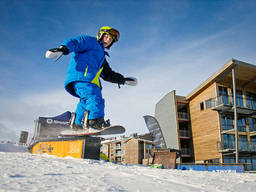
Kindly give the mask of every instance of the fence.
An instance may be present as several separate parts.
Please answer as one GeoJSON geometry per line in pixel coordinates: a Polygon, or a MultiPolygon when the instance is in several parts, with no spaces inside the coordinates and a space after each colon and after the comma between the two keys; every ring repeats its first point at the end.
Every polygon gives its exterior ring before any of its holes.
{"type": "Polygon", "coordinates": [[[230,172],[243,173],[245,169],[244,168],[244,164],[177,164],[177,169],[182,170],[188,170],[201,171],[218,172],[230,172]]]}

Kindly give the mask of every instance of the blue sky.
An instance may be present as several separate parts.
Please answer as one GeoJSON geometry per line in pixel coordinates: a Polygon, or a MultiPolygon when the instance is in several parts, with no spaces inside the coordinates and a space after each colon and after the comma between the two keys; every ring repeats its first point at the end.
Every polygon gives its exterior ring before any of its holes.
{"type": "Polygon", "coordinates": [[[26,130],[33,134],[34,120],[40,116],[54,116],[69,110],[74,112],[77,100],[64,91],[63,85],[65,78],[65,73],[71,56],[63,57],[55,63],[44,58],[45,51],[51,48],[58,47],[65,39],[83,34],[95,36],[101,26],[108,25],[116,28],[121,32],[120,41],[113,46],[109,52],[111,56],[108,60],[114,70],[126,76],[134,76],[138,78],[139,83],[137,87],[130,87],[124,86],[119,90],[115,84],[103,83],[103,93],[106,103],[106,117],[111,119],[112,124],[123,124],[127,129],[127,135],[134,132],[143,133],[147,131],[142,115],[154,115],[155,104],[169,91],[176,90],[178,95],[187,95],[232,58],[244,61],[256,65],[256,56],[255,52],[256,38],[255,12],[256,4],[255,0],[201,0],[129,0],[125,1],[119,0],[36,0],[1,0],[0,5],[0,93],[0,140],[13,140],[17,139],[21,130],[26,130]]]}

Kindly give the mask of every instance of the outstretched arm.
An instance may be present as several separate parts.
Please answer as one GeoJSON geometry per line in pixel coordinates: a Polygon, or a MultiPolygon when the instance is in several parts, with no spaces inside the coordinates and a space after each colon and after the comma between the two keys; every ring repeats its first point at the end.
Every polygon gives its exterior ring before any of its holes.
{"type": "Polygon", "coordinates": [[[123,84],[125,83],[125,79],[124,76],[119,73],[116,72],[112,70],[105,58],[103,65],[103,69],[101,75],[102,78],[106,81],[108,81],[112,83],[123,84]]]}
{"type": "Polygon", "coordinates": [[[55,62],[56,61],[63,55],[66,55],[72,52],[79,52],[84,51],[90,48],[91,47],[89,47],[91,43],[89,42],[94,41],[89,36],[85,36],[83,35],[76,38],[70,38],[65,41],[59,48],[53,48],[47,51],[45,55],[46,58],[55,58],[55,62]]]}
{"type": "Polygon", "coordinates": [[[119,73],[116,72],[112,70],[105,58],[103,65],[103,72],[102,70],[101,77],[106,81],[108,81],[113,83],[117,83],[119,86],[125,84],[133,86],[136,86],[137,84],[137,79],[132,77],[125,77],[119,73]]]}

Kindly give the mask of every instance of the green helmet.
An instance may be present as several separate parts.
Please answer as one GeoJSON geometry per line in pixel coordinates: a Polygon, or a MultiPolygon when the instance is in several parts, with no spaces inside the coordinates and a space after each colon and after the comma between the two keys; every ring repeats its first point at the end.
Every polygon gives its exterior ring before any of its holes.
{"type": "Polygon", "coordinates": [[[97,35],[97,40],[101,40],[104,34],[108,34],[112,37],[113,41],[113,42],[117,42],[119,40],[120,34],[121,33],[117,32],[119,31],[111,27],[107,26],[102,26],[104,27],[101,27],[97,35]]]}

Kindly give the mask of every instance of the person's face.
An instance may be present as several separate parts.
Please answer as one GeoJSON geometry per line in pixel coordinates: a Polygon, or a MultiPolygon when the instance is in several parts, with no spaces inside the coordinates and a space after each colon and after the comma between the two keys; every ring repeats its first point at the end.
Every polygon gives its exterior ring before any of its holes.
{"type": "Polygon", "coordinates": [[[105,49],[107,47],[112,43],[113,39],[109,34],[104,34],[103,39],[105,49]]]}

